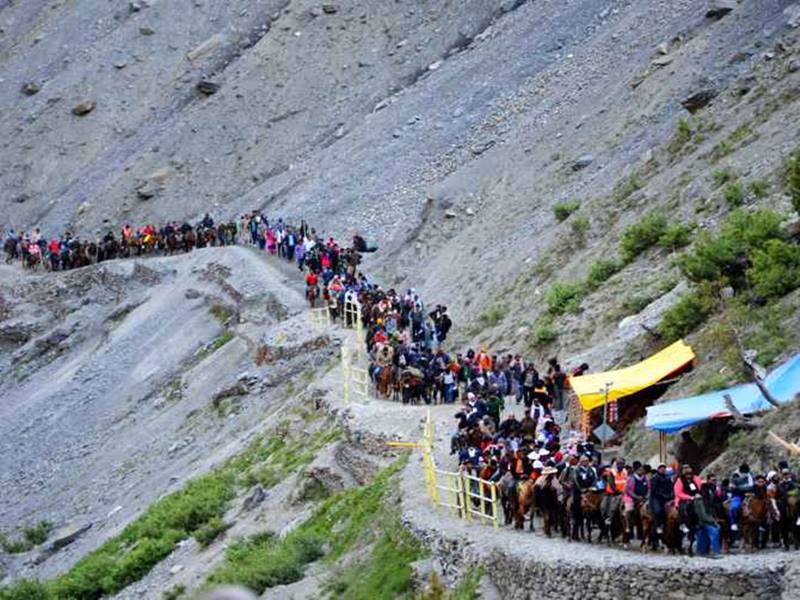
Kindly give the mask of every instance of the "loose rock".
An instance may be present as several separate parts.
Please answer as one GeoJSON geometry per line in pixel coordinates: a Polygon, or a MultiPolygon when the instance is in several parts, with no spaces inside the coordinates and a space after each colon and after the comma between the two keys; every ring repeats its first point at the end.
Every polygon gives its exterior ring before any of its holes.
{"type": "Polygon", "coordinates": [[[338,12],[338,8],[336,5],[332,4],[322,4],[322,9],[325,14],[334,14],[338,12]]]}
{"type": "Polygon", "coordinates": [[[578,171],[583,169],[591,165],[594,161],[594,156],[591,154],[585,154],[576,159],[572,166],[572,171],[578,171]]]}
{"type": "Polygon", "coordinates": [[[196,89],[204,95],[212,95],[218,91],[221,85],[210,81],[202,80],[196,84],[196,89]]]}
{"type": "Polygon", "coordinates": [[[784,13],[787,17],[787,25],[792,28],[800,27],[800,4],[794,4],[787,7],[784,11],[784,13]]]}
{"type": "Polygon", "coordinates": [[[713,0],[710,7],[706,13],[706,18],[720,19],[728,14],[737,8],[737,2],[734,0],[713,0]]]}
{"type": "Polygon", "coordinates": [[[148,36],[152,35],[156,32],[155,31],[151,26],[147,25],[142,25],[139,29],[140,34],[143,35],[148,36]]]}
{"type": "Polygon", "coordinates": [[[717,90],[713,89],[707,89],[695,93],[689,96],[681,102],[682,106],[691,113],[694,113],[700,110],[709,104],[718,94],[717,90]]]}
{"type": "Polygon", "coordinates": [[[25,82],[21,87],[21,92],[26,95],[31,96],[37,94],[40,90],[40,86],[33,82],[25,82]]]}
{"type": "Polygon", "coordinates": [[[91,100],[87,100],[79,103],[72,109],[72,113],[77,116],[84,116],[88,114],[94,110],[96,106],[96,102],[91,100]]]}

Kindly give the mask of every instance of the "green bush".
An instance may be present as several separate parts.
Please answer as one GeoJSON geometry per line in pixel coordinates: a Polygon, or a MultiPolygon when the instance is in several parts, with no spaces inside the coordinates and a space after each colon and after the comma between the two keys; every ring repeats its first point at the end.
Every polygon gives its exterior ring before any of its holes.
{"type": "Polygon", "coordinates": [[[278,540],[273,533],[258,534],[246,540],[236,542],[228,548],[223,565],[207,579],[210,584],[240,584],[260,594],[269,588],[294,582],[303,578],[306,565],[323,556],[322,540],[311,535],[296,530],[282,540],[278,540]]]}
{"type": "Polygon", "coordinates": [[[212,543],[230,527],[221,517],[215,516],[197,529],[194,533],[193,537],[197,540],[201,547],[207,547],[212,543]]]}
{"type": "Polygon", "coordinates": [[[800,214],[800,147],[790,155],[787,161],[785,172],[787,188],[789,193],[793,208],[800,214]]]}
{"type": "Polygon", "coordinates": [[[0,535],[0,547],[10,554],[15,554],[27,552],[46,541],[49,534],[52,529],[52,524],[45,520],[33,525],[24,527],[21,533],[21,536],[16,539],[12,539],[4,535],[0,535]]]}
{"type": "Polygon", "coordinates": [[[553,205],[554,216],[558,222],[563,222],[572,214],[580,208],[580,202],[576,201],[569,202],[560,202],[553,205]]]}
{"type": "Polygon", "coordinates": [[[713,236],[707,232],[702,232],[696,241],[692,252],[687,254],[680,259],[679,264],[684,275],[691,281],[726,281],[735,287],[741,287],[744,282],[745,269],[752,253],[761,248],[771,239],[780,239],[782,217],[775,212],[765,209],[752,211],[736,210],[725,219],[717,236],[713,236]]]}
{"type": "Polygon", "coordinates": [[[763,248],[755,250],[752,257],[752,266],[746,273],[753,286],[755,293],[766,298],[775,298],[780,297],[800,287],[800,247],[775,238],[766,242],[763,248]]]}
{"type": "Polygon", "coordinates": [[[592,263],[589,268],[587,276],[587,284],[590,289],[596,289],[620,270],[621,264],[616,260],[600,259],[592,263]]]}
{"type": "Polygon", "coordinates": [[[691,140],[692,134],[691,126],[688,120],[683,118],[678,121],[675,134],[667,145],[667,151],[672,155],[678,155],[688,142],[691,140]]]}
{"type": "Polygon", "coordinates": [[[557,282],[545,293],[545,300],[547,307],[547,312],[552,315],[560,315],[568,312],[573,313],[579,312],[581,303],[585,295],[585,285],[580,282],[557,282]]]}
{"type": "Polygon", "coordinates": [[[545,345],[554,342],[559,336],[558,330],[555,326],[552,317],[545,316],[538,321],[532,337],[533,344],[534,346],[545,345]]]}
{"type": "Polygon", "coordinates": [[[20,579],[8,586],[4,587],[0,587],[0,600],[56,600],[46,584],[35,580],[25,579],[20,579]]]}
{"type": "Polygon", "coordinates": [[[735,179],[736,175],[732,169],[728,168],[718,169],[713,172],[713,176],[714,182],[716,187],[719,187],[735,179]]]}
{"type": "Polygon", "coordinates": [[[186,587],[182,584],[178,584],[173,587],[163,592],[162,595],[163,600],[178,600],[186,595],[186,587]]]}
{"type": "Polygon", "coordinates": [[[693,226],[676,223],[670,223],[664,230],[658,240],[658,245],[663,248],[668,250],[673,251],[688,245],[691,241],[693,226]]]}
{"type": "Polygon", "coordinates": [[[570,226],[573,234],[581,246],[585,242],[586,233],[590,230],[590,225],[587,217],[583,216],[575,216],[570,222],[570,226]]]}
{"type": "Polygon", "coordinates": [[[769,184],[766,180],[762,179],[758,179],[753,181],[749,183],[748,188],[751,194],[755,197],[759,199],[766,198],[769,194],[769,184]]]}
{"type": "Polygon", "coordinates": [[[508,306],[503,303],[495,303],[488,306],[478,317],[479,322],[486,327],[493,327],[502,321],[505,316],[508,312],[508,306]]]}
{"type": "Polygon", "coordinates": [[[737,208],[742,205],[744,198],[744,189],[740,182],[730,182],[725,186],[723,194],[727,204],[731,208],[737,208]]]}
{"type": "Polygon", "coordinates": [[[708,296],[696,290],[685,295],[672,307],[665,312],[657,328],[658,332],[668,341],[675,341],[692,332],[706,320],[713,310],[713,300],[708,296]]]}
{"type": "Polygon", "coordinates": [[[624,262],[628,263],[635,259],[639,254],[656,245],[663,234],[664,234],[668,224],[665,216],[658,213],[651,213],[632,225],[626,228],[622,235],[621,244],[621,251],[624,262]]]}

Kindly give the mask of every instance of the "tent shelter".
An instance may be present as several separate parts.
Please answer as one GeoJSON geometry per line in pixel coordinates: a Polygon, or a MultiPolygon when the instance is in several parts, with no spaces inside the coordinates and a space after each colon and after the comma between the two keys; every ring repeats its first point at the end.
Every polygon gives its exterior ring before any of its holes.
{"type": "MultiPolygon", "coordinates": [[[[738,411],[743,414],[758,412],[771,406],[754,383],[733,386],[727,389],[685,398],[652,406],[647,409],[646,427],[665,433],[672,433],[709,419],[731,416],[725,404],[724,396],[729,395],[738,411]]],[[[800,390],[800,354],[797,354],[772,371],[763,382],[772,395],[780,402],[789,402],[800,390]]]]}
{"type": "Polygon", "coordinates": [[[625,368],[571,378],[570,384],[585,412],[604,405],[606,398],[606,386],[608,385],[608,400],[613,401],[652,386],[678,372],[692,362],[695,357],[693,350],[681,340],[639,363],[625,368]]]}

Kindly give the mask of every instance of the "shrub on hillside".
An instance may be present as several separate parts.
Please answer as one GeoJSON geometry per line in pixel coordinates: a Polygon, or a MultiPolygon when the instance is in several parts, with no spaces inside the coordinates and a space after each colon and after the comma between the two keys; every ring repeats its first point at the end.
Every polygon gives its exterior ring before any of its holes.
{"type": "Polygon", "coordinates": [[[558,222],[563,222],[572,214],[580,208],[580,202],[576,201],[569,202],[560,202],[553,205],[554,216],[558,222]]]}
{"type": "Polygon", "coordinates": [[[657,328],[658,332],[668,341],[675,341],[692,332],[706,320],[713,310],[713,300],[706,294],[695,290],[683,296],[673,307],[665,311],[657,328]]]}
{"type": "Polygon", "coordinates": [[[772,239],[767,242],[764,247],[755,251],[752,258],[752,265],[747,274],[755,293],[765,298],[775,298],[780,297],[800,287],[800,246],[776,239],[772,239]]]}
{"type": "Polygon", "coordinates": [[[726,202],[730,208],[737,208],[742,205],[744,198],[744,190],[740,182],[731,182],[726,185],[723,192],[726,202]]]}
{"type": "Polygon", "coordinates": [[[560,315],[568,312],[573,313],[579,312],[581,303],[585,294],[585,287],[583,283],[579,282],[557,282],[546,292],[545,299],[548,313],[552,315],[560,315]]]}
{"type": "Polygon", "coordinates": [[[693,226],[679,223],[670,223],[664,230],[658,240],[658,245],[666,250],[674,251],[687,245],[691,242],[693,226]]]}
{"type": "Polygon", "coordinates": [[[625,229],[622,236],[621,243],[621,250],[623,259],[626,263],[630,262],[647,249],[657,244],[659,240],[664,233],[668,224],[665,216],[658,213],[651,213],[632,225],[625,229]]]}
{"type": "Polygon", "coordinates": [[[686,277],[693,282],[726,280],[735,287],[744,283],[745,270],[753,252],[761,248],[770,240],[781,238],[781,228],[782,216],[770,210],[763,209],[754,211],[737,210],[731,213],[724,221],[718,235],[714,236],[704,231],[695,242],[693,251],[681,258],[679,264],[686,277]]]}
{"type": "Polygon", "coordinates": [[[589,268],[587,276],[587,284],[590,289],[596,289],[620,270],[621,264],[616,259],[600,259],[592,263],[589,268]]]}

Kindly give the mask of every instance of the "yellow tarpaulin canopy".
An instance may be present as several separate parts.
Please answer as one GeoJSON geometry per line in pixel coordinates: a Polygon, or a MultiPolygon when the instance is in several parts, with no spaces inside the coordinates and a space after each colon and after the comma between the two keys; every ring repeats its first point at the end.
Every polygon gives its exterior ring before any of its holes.
{"type": "Polygon", "coordinates": [[[604,405],[606,384],[610,384],[608,395],[609,400],[621,398],[651,386],[689,363],[696,357],[692,349],[681,340],[637,364],[621,369],[571,378],[570,383],[585,411],[604,405]]]}

